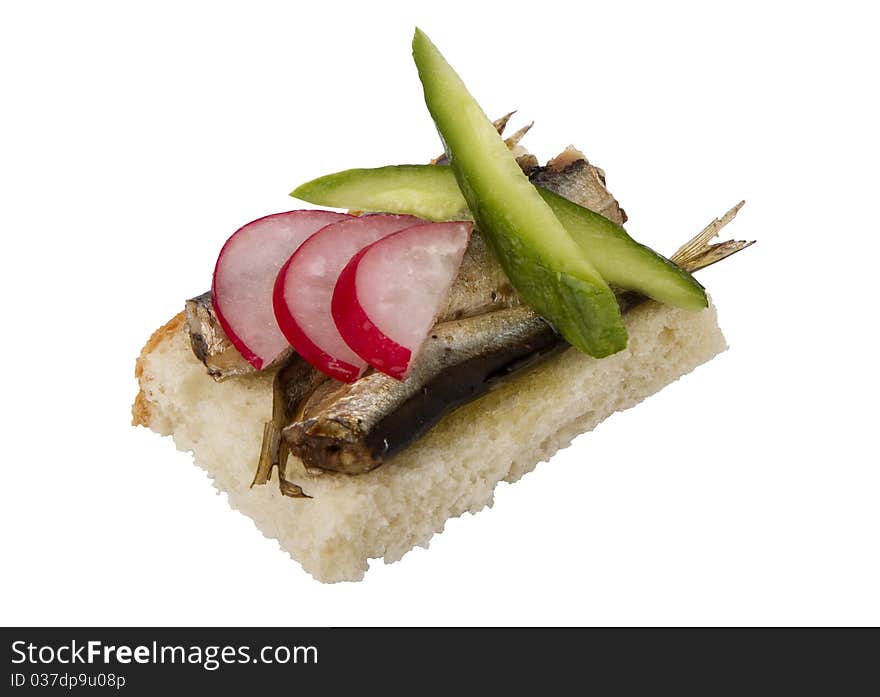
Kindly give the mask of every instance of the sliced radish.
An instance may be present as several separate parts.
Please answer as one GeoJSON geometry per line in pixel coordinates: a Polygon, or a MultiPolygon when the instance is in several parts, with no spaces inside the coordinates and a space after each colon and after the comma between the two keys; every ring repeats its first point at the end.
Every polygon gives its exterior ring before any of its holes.
{"type": "Polygon", "coordinates": [[[348,382],[356,381],[368,364],[348,347],[334,324],[331,313],[331,301],[338,276],[351,258],[366,246],[399,230],[425,222],[412,216],[383,214],[351,218],[325,227],[302,244],[281,269],[275,282],[273,300],[276,320],[283,334],[297,352],[314,366],[331,377],[348,382]]]}
{"type": "Polygon", "coordinates": [[[466,222],[424,224],[408,228],[375,242],[358,253],[347,265],[340,275],[335,290],[332,303],[333,318],[342,337],[355,353],[375,368],[400,380],[405,378],[413,361],[444,304],[451,285],[456,277],[473,225],[466,222]]]}
{"type": "Polygon", "coordinates": [[[270,215],[248,223],[233,234],[222,247],[214,271],[212,290],[213,305],[221,326],[234,346],[250,364],[258,370],[272,363],[289,345],[276,323],[272,305],[272,290],[279,270],[294,251],[315,232],[328,225],[352,217],[344,214],[318,210],[298,210],[270,215]]]}

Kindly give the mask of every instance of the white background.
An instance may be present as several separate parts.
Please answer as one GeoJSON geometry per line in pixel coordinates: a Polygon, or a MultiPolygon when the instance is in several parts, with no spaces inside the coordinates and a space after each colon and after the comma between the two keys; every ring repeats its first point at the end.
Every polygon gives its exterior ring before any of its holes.
{"type": "Polygon", "coordinates": [[[455,3],[309,3],[53,2],[4,3],[0,12],[0,205],[2,209],[2,443],[0,621],[5,624],[781,624],[880,624],[880,474],[877,442],[878,125],[876,20],[866,3],[588,3],[455,3]],[[617,415],[515,485],[500,485],[494,509],[452,520],[443,534],[390,567],[376,562],[363,583],[325,586],[314,581],[213,490],[205,474],[168,440],[129,425],[134,359],[151,331],[181,309],[183,300],[206,289],[219,246],[241,223],[298,205],[285,194],[304,180],[342,168],[423,161],[440,151],[409,54],[415,24],[432,36],[490,115],[519,108],[516,124],[537,121],[525,144],[545,159],[573,141],[607,172],[610,188],[629,212],[629,232],[666,254],[742,197],[749,202],[728,232],[759,244],[701,276],[716,301],[731,350],[630,412],[617,415]]]}

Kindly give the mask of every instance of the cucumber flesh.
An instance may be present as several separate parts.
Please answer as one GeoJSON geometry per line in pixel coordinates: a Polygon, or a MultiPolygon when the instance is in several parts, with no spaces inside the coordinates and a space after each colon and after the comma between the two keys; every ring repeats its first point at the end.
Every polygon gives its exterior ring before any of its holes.
{"type": "Polygon", "coordinates": [[[459,77],[424,33],[417,29],[413,41],[413,55],[424,90],[425,101],[445,145],[451,168],[479,228],[496,253],[511,282],[525,301],[555,326],[569,343],[595,358],[617,353],[626,346],[627,336],[613,292],[526,177],[490,121],[468,91],[459,77]]]}
{"type": "MultiPolygon", "coordinates": [[[[605,281],[618,288],[639,292],[658,301],[686,309],[697,310],[708,306],[705,291],[692,275],[656,252],[632,239],[622,227],[594,212],[545,189],[537,188],[539,192],[556,217],[605,281]]],[[[363,210],[407,214],[434,220],[453,220],[471,216],[452,171],[448,166],[428,165],[403,165],[368,169],[352,169],[322,177],[299,187],[292,195],[315,204],[363,210]]]]}

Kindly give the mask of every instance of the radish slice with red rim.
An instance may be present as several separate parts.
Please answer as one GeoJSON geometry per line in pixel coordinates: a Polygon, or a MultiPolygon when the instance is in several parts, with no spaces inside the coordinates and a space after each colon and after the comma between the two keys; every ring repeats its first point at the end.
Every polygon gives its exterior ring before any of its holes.
{"type": "Polygon", "coordinates": [[[380,240],[365,248],[350,261],[339,276],[332,302],[333,318],[342,337],[355,353],[378,370],[398,379],[404,379],[442,308],[450,288],[457,275],[473,225],[467,222],[426,223],[408,228],[380,240]]]}
{"type": "Polygon", "coordinates": [[[352,218],[347,214],[318,210],[299,210],[269,215],[250,222],[235,232],[222,247],[215,266],[212,287],[212,300],[219,323],[231,342],[247,361],[258,370],[269,365],[290,346],[276,324],[272,304],[272,291],[279,269],[296,249],[314,233],[329,224],[352,218]]]}
{"type": "Polygon", "coordinates": [[[331,314],[331,302],[338,277],[350,259],[366,246],[397,231],[424,222],[413,216],[377,214],[348,219],[323,228],[300,246],[278,273],[274,288],[273,301],[276,320],[283,334],[298,353],[315,367],[331,377],[346,382],[352,382],[362,375],[368,365],[346,343],[337,329],[331,314]]]}

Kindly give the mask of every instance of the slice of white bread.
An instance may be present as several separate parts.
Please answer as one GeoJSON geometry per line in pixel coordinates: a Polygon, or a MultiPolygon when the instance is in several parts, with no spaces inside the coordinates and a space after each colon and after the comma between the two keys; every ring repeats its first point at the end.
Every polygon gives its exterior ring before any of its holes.
{"type": "Polygon", "coordinates": [[[633,406],[727,348],[713,308],[695,313],[647,302],[624,315],[630,336],[628,347],[621,353],[596,361],[571,348],[451,414],[414,445],[387,464],[367,474],[308,473],[292,457],[286,476],[315,498],[297,499],[281,496],[276,483],[250,488],[264,425],[270,416],[272,374],[233,378],[217,384],[191,352],[182,313],[152,335],[136,365],[140,390],[133,408],[134,423],[172,437],[179,449],[193,452],[195,462],[209,473],[218,489],[227,492],[230,504],[252,518],[264,535],[274,539],[316,579],[325,582],[362,580],[372,557],[394,563],[416,545],[427,546],[432,535],[443,530],[446,519],[492,506],[494,487],[502,480],[513,482],[610,415],[633,406]]]}

